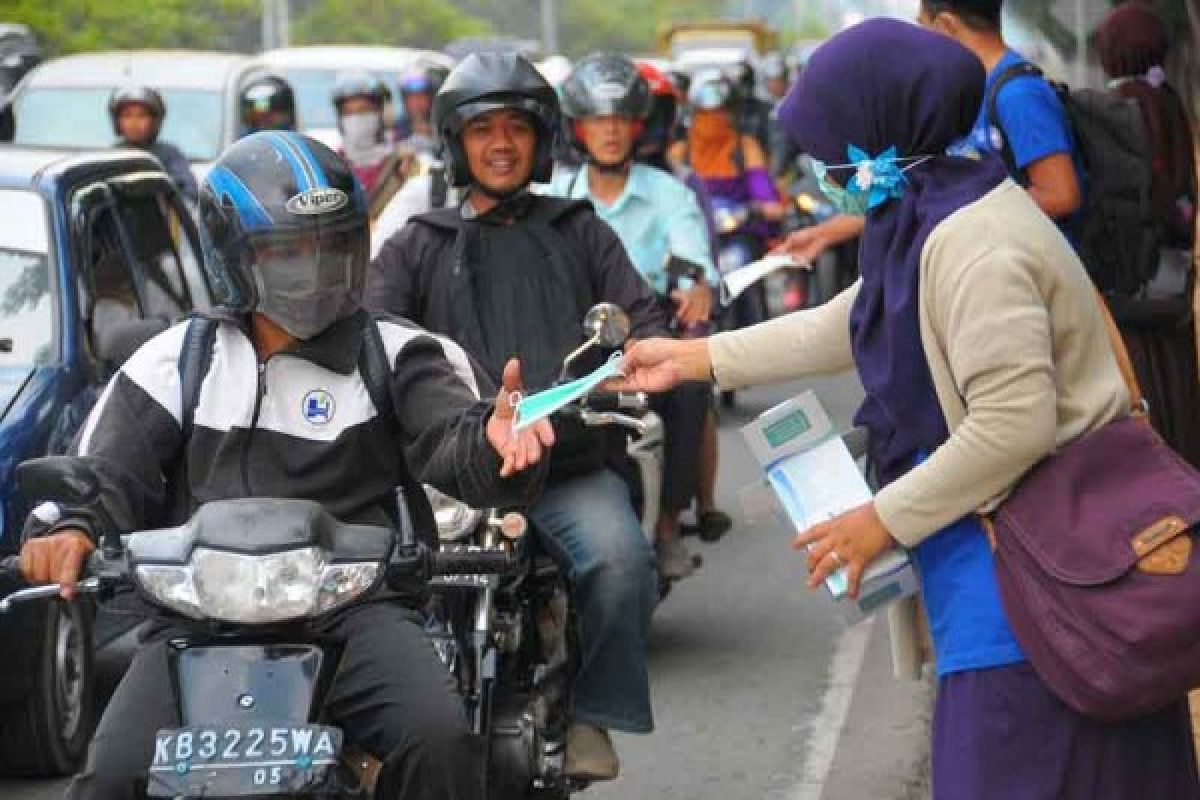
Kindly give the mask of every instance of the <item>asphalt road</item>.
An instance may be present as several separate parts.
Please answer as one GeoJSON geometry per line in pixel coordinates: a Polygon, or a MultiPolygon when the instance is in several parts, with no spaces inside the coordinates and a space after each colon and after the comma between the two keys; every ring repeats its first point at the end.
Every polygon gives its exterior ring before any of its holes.
{"type": "MultiPolygon", "coordinates": [[[[923,797],[921,772],[928,694],[920,687],[897,687],[890,675],[882,621],[846,629],[823,593],[805,591],[803,559],[788,548],[792,533],[768,516],[748,525],[742,506],[742,491],[757,475],[737,429],[758,413],[806,386],[815,387],[837,424],[847,425],[861,392],[853,378],[841,377],[741,393],[737,408],[722,419],[720,502],[739,521],[734,531],[715,544],[688,543],[704,555],[704,566],[670,595],[656,613],[649,647],[657,730],[652,736],[616,736],[623,774],[615,784],[595,787],[583,795],[590,800],[685,798],[692,800],[855,800],[923,797]]],[[[62,782],[0,783],[0,800],[47,800],[61,796],[62,782]]]]}

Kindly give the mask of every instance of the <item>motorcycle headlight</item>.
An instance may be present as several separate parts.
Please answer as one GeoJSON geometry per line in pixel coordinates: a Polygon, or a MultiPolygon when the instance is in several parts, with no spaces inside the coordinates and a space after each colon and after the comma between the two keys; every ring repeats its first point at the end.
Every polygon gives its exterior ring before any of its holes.
{"type": "Polygon", "coordinates": [[[719,233],[724,234],[729,234],[735,232],[739,226],[739,222],[734,214],[726,211],[720,211],[715,214],[715,222],[719,233]]]}
{"type": "Polygon", "coordinates": [[[189,617],[243,624],[266,624],[309,617],[331,611],[357,598],[373,586],[381,574],[382,565],[376,562],[328,563],[325,552],[318,548],[306,548],[259,556],[245,555],[197,547],[187,565],[139,565],[136,569],[137,582],[151,598],[162,605],[189,617]]]}
{"type": "Polygon", "coordinates": [[[483,517],[483,513],[427,485],[425,490],[434,513],[440,540],[455,541],[474,531],[483,517]]]}

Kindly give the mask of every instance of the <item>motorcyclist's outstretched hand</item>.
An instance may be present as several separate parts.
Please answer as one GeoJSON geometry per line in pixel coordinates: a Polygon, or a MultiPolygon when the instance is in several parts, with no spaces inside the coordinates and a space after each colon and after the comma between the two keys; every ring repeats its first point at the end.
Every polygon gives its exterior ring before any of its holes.
{"type": "Polygon", "coordinates": [[[621,362],[622,375],[605,383],[604,388],[613,391],[633,391],[660,392],[668,390],[686,380],[709,380],[710,368],[706,338],[678,340],[662,338],[653,338],[635,342],[627,347],[621,362]]]}
{"type": "Polygon", "coordinates": [[[20,563],[23,576],[29,584],[42,584],[57,583],[62,586],[61,597],[69,601],[76,593],[76,585],[83,571],[85,561],[95,548],[89,536],[83,531],[76,528],[65,528],[52,534],[27,540],[20,551],[20,563]]]}
{"type": "Polygon", "coordinates": [[[544,450],[553,446],[555,439],[553,428],[548,420],[541,420],[519,431],[514,428],[517,404],[523,391],[519,360],[510,358],[504,369],[501,388],[495,402],[495,408],[487,423],[486,432],[487,439],[503,461],[500,472],[501,477],[507,478],[536,464],[541,460],[544,450]]]}

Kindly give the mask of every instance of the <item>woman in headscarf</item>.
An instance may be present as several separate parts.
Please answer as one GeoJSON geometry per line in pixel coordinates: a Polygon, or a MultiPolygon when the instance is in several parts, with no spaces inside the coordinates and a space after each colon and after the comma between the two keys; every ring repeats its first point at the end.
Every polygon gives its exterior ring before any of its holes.
{"type": "Polygon", "coordinates": [[[1192,253],[1194,242],[1197,189],[1194,143],[1184,105],[1176,91],[1167,83],[1164,68],[1169,42],[1165,23],[1148,3],[1133,1],[1116,6],[1097,29],[1094,43],[1113,92],[1136,101],[1144,121],[1152,158],[1151,200],[1162,236],[1158,274],[1150,289],[1160,286],[1178,302],[1148,304],[1154,313],[1126,314],[1116,307],[1118,323],[1147,398],[1152,423],[1165,439],[1195,466],[1200,466],[1200,384],[1197,372],[1196,335],[1192,324],[1190,288],[1194,285],[1192,253]]]}
{"type": "Polygon", "coordinates": [[[1122,724],[1103,724],[1076,713],[1054,696],[1028,664],[1001,607],[990,546],[978,514],[994,509],[1028,470],[1055,449],[1130,413],[1130,397],[1109,340],[1094,288],[1069,243],[993,156],[971,158],[953,145],[970,131],[983,96],[985,74],[977,58],[948,38],[893,20],[871,20],[839,34],[818,50],[778,111],[781,121],[803,150],[822,163],[832,200],[865,213],[860,282],[827,304],[750,328],[695,341],[646,340],[633,346],[625,357],[626,378],[617,387],[656,391],[684,378],[713,375],[723,388],[782,381],[855,367],[866,391],[855,421],[869,431],[869,455],[883,486],[873,501],[799,535],[794,546],[808,549],[809,587],[818,587],[833,570],[846,565],[854,593],[866,566],[897,543],[910,548],[918,567],[937,662],[938,690],[933,729],[933,796],[950,800],[1126,800],[1133,797],[1194,798],[1200,794],[1185,702],[1122,724]]]}

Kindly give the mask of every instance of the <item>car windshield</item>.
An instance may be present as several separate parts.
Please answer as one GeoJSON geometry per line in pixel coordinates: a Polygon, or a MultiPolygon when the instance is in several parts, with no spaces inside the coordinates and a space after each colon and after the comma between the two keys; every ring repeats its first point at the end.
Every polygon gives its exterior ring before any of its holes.
{"type": "MultiPolygon", "coordinates": [[[[14,114],[18,121],[14,142],[25,145],[81,148],[101,148],[113,146],[116,139],[107,107],[111,88],[78,88],[30,87],[18,96],[14,114]]],[[[181,149],[191,161],[214,161],[222,146],[222,95],[218,90],[178,89],[162,89],[162,94],[167,107],[161,138],[181,149]]]]}
{"type": "MultiPolygon", "coordinates": [[[[337,77],[343,69],[290,69],[284,71],[285,78],[292,85],[296,99],[298,124],[302,130],[323,129],[332,129],[337,127],[336,113],[332,101],[332,93],[337,77]]],[[[376,70],[367,70],[386,82],[394,98],[398,97],[398,74],[376,70]]]]}
{"type": "Polygon", "coordinates": [[[48,254],[48,237],[45,205],[41,197],[32,191],[0,189],[0,217],[6,224],[0,227],[0,369],[45,364],[54,360],[55,309],[52,297],[48,254]]]}

